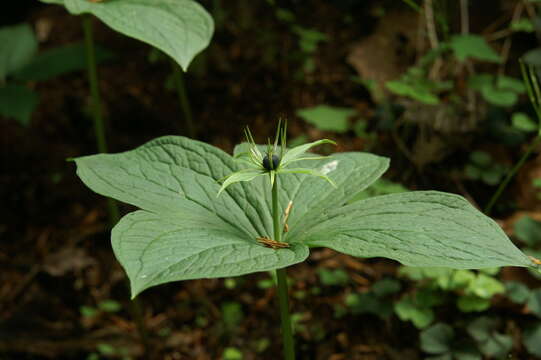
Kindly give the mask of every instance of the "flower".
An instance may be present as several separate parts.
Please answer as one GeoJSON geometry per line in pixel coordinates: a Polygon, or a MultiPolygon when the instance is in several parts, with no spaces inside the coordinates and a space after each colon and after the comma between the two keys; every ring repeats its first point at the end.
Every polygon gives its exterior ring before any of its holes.
{"type": "Polygon", "coordinates": [[[287,124],[282,125],[279,121],[274,143],[268,142],[266,152],[262,153],[256,144],[248,127],[245,130],[246,139],[249,145],[249,151],[240,154],[236,156],[237,160],[242,162],[249,167],[231,174],[221,180],[223,182],[217,196],[229,186],[235,183],[243,181],[250,181],[259,176],[269,174],[271,188],[274,184],[275,180],[277,174],[298,173],[310,175],[319,177],[329,182],[332,186],[337,187],[331,179],[321,172],[315,169],[305,168],[294,168],[288,167],[294,163],[303,160],[318,160],[326,157],[323,156],[304,155],[312,147],[327,143],[337,145],[334,141],[327,139],[319,140],[298,146],[291,149],[287,149],[286,144],[286,132],[287,124]],[[280,138],[280,146],[277,145],[280,138]]]}

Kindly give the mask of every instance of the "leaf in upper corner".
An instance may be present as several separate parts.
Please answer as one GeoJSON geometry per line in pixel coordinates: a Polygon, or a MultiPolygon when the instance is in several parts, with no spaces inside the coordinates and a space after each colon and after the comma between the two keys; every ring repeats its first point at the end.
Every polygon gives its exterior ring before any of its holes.
{"type": "Polygon", "coordinates": [[[356,113],[355,109],[351,108],[337,107],[325,105],[319,105],[314,107],[301,109],[297,110],[297,115],[307,122],[313,125],[318,129],[324,131],[331,131],[339,133],[343,133],[349,130],[350,127],[348,121],[349,118],[356,113]]]}
{"type": "Polygon", "coordinates": [[[86,0],[40,0],[43,2],[64,5],[71,14],[91,13],[113,29],[125,35],[145,42],[161,50],[170,56],[186,71],[190,63],[196,55],[208,46],[214,30],[214,24],[212,18],[204,8],[196,2],[191,0],[120,0],[97,2],[93,2],[86,0]]]}
{"type": "Polygon", "coordinates": [[[380,196],[357,202],[330,212],[317,224],[305,230],[300,241],[311,246],[325,246],[347,254],[362,257],[387,257],[411,266],[434,266],[461,269],[503,266],[514,266],[535,267],[532,261],[515,246],[496,223],[475,209],[462,197],[451,194],[432,191],[424,192],[420,191],[380,196]]]}

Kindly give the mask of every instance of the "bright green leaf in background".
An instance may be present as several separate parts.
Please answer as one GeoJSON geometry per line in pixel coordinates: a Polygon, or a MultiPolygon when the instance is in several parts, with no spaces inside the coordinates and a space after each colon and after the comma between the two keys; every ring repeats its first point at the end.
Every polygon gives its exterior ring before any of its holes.
{"type": "Polygon", "coordinates": [[[463,61],[469,58],[473,58],[479,60],[491,62],[500,62],[501,60],[500,56],[489,46],[483,37],[478,35],[469,34],[467,35],[456,35],[452,37],[450,44],[451,49],[453,50],[454,54],[459,61],[463,61]]]}
{"type": "Polygon", "coordinates": [[[316,160],[300,160],[299,167],[311,167],[331,178],[336,188],[321,179],[300,174],[282,174],[279,181],[278,202],[283,210],[291,200],[294,207],[288,219],[289,230],[283,237],[291,247],[279,249],[265,247],[257,241],[258,236],[272,237],[271,199],[268,179],[260,177],[249,183],[237,183],[228,187],[217,197],[220,179],[243,168],[243,164],[217,148],[188,138],[171,136],[156,139],[134,150],[117,154],[103,154],[76,158],[77,173],[84,183],[96,192],[142,208],[125,216],[112,230],[113,250],[130,278],[133,296],[152,286],[178,280],[233,276],[285,267],[306,260],[310,247],[324,246],[359,257],[388,257],[410,265],[461,268],[479,268],[509,265],[535,267],[531,260],[514,246],[496,223],[479,212],[460,196],[437,192],[412,192],[380,196],[347,204],[358,194],[379,178],[388,166],[388,159],[365,153],[340,153],[316,160]]]}
{"type": "Polygon", "coordinates": [[[20,24],[13,26],[0,28],[0,85],[4,82],[7,76],[21,68],[29,62],[37,51],[37,41],[30,25],[26,24],[20,24]]]}
{"type": "Polygon", "coordinates": [[[525,32],[530,33],[535,31],[535,29],[534,25],[530,19],[525,18],[521,18],[521,19],[512,22],[510,26],[510,29],[515,32],[525,32]]]}
{"type": "Polygon", "coordinates": [[[512,114],[512,123],[513,127],[519,130],[526,132],[533,132],[538,130],[538,126],[536,122],[530,118],[527,114],[521,112],[517,112],[512,114]]]}
{"type": "Polygon", "coordinates": [[[13,84],[9,84],[0,88],[0,115],[10,118],[16,119],[22,126],[29,126],[31,115],[36,106],[38,105],[39,99],[38,95],[26,87],[27,86],[13,84]]]}
{"type": "Polygon", "coordinates": [[[118,0],[99,2],[93,2],[86,0],[40,0],[43,2],[62,5],[72,14],[91,13],[113,29],[123,34],[145,42],[163,51],[173,58],[186,71],[190,63],[197,54],[208,46],[214,30],[214,24],[212,18],[204,8],[196,2],[191,0],[118,0]]]}
{"type": "Polygon", "coordinates": [[[350,108],[336,107],[325,105],[319,105],[314,107],[297,110],[297,115],[307,122],[313,125],[318,129],[324,131],[331,131],[339,133],[343,133],[349,130],[350,126],[349,127],[348,119],[356,113],[355,109],[350,108]]]}
{"type": "Polygon", "coordinates": [[[472,89],[480,91],[484,99],[489,103],[496,106],[509,107],[516,104],[518,100],[518,96],[526,91],[525,87],[521,80],[506,76],[500,75],[496,77],[490,74],[478,74],[471,77],[467,82],[472,89]]]}
{"type": "Polygon", "coordinates": [[[238,349],[234,347],[228,347],[224,349],[223,356],[223,360],[241,360],[243,359],[243,355],[241,351],[238,349]]]}
{"type": "Polygon", "coordinates": [[[400,79],[398,80],[389,81],[385,83],[386,88],[392,92],[397,95],[408,97],[428,105],[435,105],[439,103],[439,98],[433,92],[433,90],[429,83],[425,81],[412,81],[409,79],[400,79]]]}

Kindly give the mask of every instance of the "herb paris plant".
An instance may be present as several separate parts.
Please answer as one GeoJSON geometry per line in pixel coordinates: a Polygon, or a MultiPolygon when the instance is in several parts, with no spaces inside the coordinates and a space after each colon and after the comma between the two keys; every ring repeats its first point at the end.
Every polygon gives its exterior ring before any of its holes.
{"type": "MultiPolygon", "coordinates": [[[[87,186],[96,192],[136,206],[142,209],[124,216],[112,231],[112,244],[116,256],[128,274],[133,297],[149,287],[173,281],[201,278],[227,277],[282,268],[304,261],[309,256],[309,248],[325,246],[350,255],[362,257],[389,257],[406,265],[460,268],[477,268],[503,266],[535,267],[531,260],[515,247],[496,223],[479,212],[460,196],[434,191],[420,191],[379,196],[349,203],[358,194],[379,178],[388,167],[388,159],[371,154],[358,152],[339,153],[315,160],[298,160],[299,168],[311,168],[328,177],[336,184],[336,189],[318,178],[301,174],[280,174],[278,185],[278,203],[281,210],[291,201],[294,205],[288,220],[289,230],[282,238],[291,246],[277,249],[264,246],[256,238],[273,236],[272,199],[266,178],[258,175],[249,183],[243,181],[223,188],[220,197],[215,196],[220,190],[219,180],[244,168],[243,164],[216,147],[183,137],[165,136],[154,140],[134,150],[116,154],[101,154],[76,158],[77,174],[87,186]]],[[[246,144],[235,147],[235,154],[240,155],[246,148],[246,144]]]]}

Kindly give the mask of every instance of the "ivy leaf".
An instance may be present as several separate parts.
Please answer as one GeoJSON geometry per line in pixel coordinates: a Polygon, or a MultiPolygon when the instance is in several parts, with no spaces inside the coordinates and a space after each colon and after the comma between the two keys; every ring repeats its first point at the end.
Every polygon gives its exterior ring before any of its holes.
{"type": "Polygon", "coordinates": [[[125,35],[147,43],[161,50],[171,56],[186,71],[190,63],[197,54],[208,46],[214,30],[214,24],[212,18],[204,8],[196,2],[191,0],[106,0],[102,2],[93,2],[86,0],[41,0],[42,2],[63,5],[72,14],[91,13],[113,29],[125,35]]]}
{"type": "Polygon", "coordinates": [[[361,257],[387,257],[412,266],[434,266],[461,269],[503,266],[507,265],[528,267],[533,265],[530,259],[517,248],[512,243],[496,223],[476,210],[462,197],[451,194],[432,191],[418,191],[380,196],[357,202],[328,212],[323,220],[302,232],[300,241],[312,247],[325,246],[350,255],[361,257]]]}

